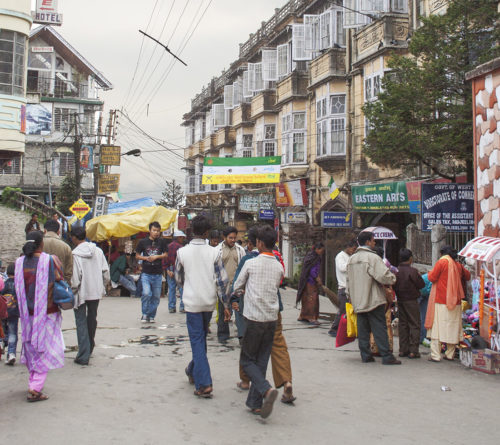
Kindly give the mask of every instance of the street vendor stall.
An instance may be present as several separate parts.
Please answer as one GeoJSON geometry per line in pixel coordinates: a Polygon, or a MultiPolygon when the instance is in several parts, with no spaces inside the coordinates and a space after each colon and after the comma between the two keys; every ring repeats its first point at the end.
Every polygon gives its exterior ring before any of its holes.
{"type": "Polygon", "coordinates": [[[141,208],[113,214],[100,216],[92,219],[87,222],[86,227],[87,236],[90,240],[98,242],[115,238],[120,238],[132,236],[140,232],[149,232],[149,224],[154,221],[159,222],[162,230],[166,230],[175,222],[178,211],[160,206],[155,206],[151,207],[141,207],[141,208]]]}
{"type": "Polygon", "coordinates": [[[483,236],[475,238],[468,242],[464,248],[459,253],[460,256],[476,261],[476,269],[479,274],[479,300],[478,304],[480,325],[480,336],[490,342],[490,348],[496,351],[500,351],[500,319],[499,300],[500,290],[498,286],[500,253],[500,239],[490,237],[483,236]],[[489,279],[488,292],[485,292],[486,286],[485,282],[489,279]]]}

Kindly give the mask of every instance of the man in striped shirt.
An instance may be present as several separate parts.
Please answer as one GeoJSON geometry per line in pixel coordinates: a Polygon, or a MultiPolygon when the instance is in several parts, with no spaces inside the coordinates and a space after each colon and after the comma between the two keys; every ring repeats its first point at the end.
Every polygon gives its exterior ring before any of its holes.
{"type": "Polygon", "coordinates": [[[273,342],[279,308],[278,295],[278,289],[284,274],[284,270],[273,254],[273,248],[276,242],[277,234],[270,226],[264,226],[259,229],[257,236],[257,247],[260,253],[256,258],[248,260],[244,265],[234,285],[235,293],[244,289],[244,296],[245,302],[243,314],[246,320],[246,330],[243,338],[240,359],[240,363],[251,382],[251,386],[246,403],[252,412],[266,418],[270,415],[278,393],[266,379],[266,373],[273,342]]]}

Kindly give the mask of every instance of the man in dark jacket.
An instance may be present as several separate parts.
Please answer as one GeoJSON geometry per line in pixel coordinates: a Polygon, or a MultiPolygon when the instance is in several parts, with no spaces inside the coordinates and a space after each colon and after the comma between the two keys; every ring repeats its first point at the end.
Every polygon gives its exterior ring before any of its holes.
{"type": "Polygon", "coordinates": [[[397,298],[399,321],[399,357],[420,358],[419,350],[420,336],[420,312],[418,300],[420,293],[420,289],[425,288],[425,283],[417,269],[411,266],[413,261],[412,252],[408,249],[404,248],[399,251],[400,262],[396,276],[396,281],[394,288],[397,298]]]}

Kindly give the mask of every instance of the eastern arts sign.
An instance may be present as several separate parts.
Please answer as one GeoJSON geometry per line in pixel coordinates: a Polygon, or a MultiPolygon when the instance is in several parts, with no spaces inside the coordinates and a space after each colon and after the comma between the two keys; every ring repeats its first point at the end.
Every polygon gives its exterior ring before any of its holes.
{"type": "Polygon", "coordinates": [[[474,192],[472,184],[454,184],[450,183],[442,184],[428,184],[424,183],[422,186],[422,219],[422,230],[426,231],[430,231],[434,225],[441,224],[449,231],[474,232],[474,192]]]}
{"type": "Polygon", "coordinates": [[[398,182],[366,185],[360,186],[352,186],[352,203],[353,209],[359,212],[409,212],[409,207],[405,181],[398,182]]]}

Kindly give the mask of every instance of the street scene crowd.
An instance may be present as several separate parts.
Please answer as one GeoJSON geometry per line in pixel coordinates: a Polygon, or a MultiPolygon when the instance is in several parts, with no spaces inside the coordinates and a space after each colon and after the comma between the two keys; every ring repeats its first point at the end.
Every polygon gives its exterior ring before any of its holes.
{"type": "MultiPolygon", "coordinates": [[[[175,313],[180,299],[179,311],[184,313],[193,357],[185,369],[186,377],[194,387],[194,396],[212,399],[214,392],[207,348],[207,338],[214,310],[218,342],[225,343],[230,337],[230,325],[234,314],[235,335],[239,338],[240,350],[238,389],[248,392],[246,405],[252,413],[266,419],[271,414],[279,389],[283,388],[281,403],[292,404],[297,400],[293,389],[291,359],[283,332],[281,313],[283,305],[280,293],[284,278],[284,264],[277,246],[277,233],[269,224],[252,225],[245,237],[245,247],[237,241],[238,229],[228,226],[221,233],[212,230],[210,221],[204,216],[195,216],[191,222],[192,238],[186,245],[184,232],[176,230],[170,243],[162,237],[161,225],[155,221],[149,223],[149,233],[136,244],[135,260],[141,272],[137,281],[133,277],[131,255],[116,251],[110,267],[103,250],[94,243],[87,241],[84,227],[73,227],[69,234],[70,244],[62,239],[63,228],[56,216],[46,221],[42,230],[34,215],[26,227],[26,242],[18,259],[7,267],[5,280],[1,278],[0,316],[4,325],[2,334],[6,365],[14,366],[18,356],[18,337],[20,345],[20,362],[28,367],[29,375],[27,402],[47,401],[43,389],[49,370],[64,367],[65,346],[61,330],[62,310],[73,308],[79,349],[74,364],[85,366],[89,364],[95,345],[99,302],[110,288],[110,283],[120,284],[134,296],[141,297],[140,323],[155,323],[162,290],[163,273],[167,276],[169,313],[175,313]],[[270,359],[274,386],[265,378],[270,359]]],[[[347,240],[335,260],[338,289],[334,292],[323,284],[320,273],[325,249],[323,242],[315,243],[303,260],[296,301],[300,309],[297,321],[313,327],[319,326],[319,293],[326,294],[339,309],[327,334],[336,337],[337,348],[354,340],[357,335],[362,363],[369,363],[380,357],[383,365],[400,365],[393,343],[393,314],[397,308],[399,347],[399,358],[420,359],[419,345],[431,346],[429,361],[455,360],[457,347],[462,339],[462,308],[471,274],[459,261],[455,250],[446,244],[441,250],[441,257],[430,271],[422,276],[412,265],[412,252],[404,247],[400,250],[398,267],[391,265],[370,231],[363,231],[347,240]],[[348,320],[355,325],[356,334],[348,333],[348,320]]]]}

